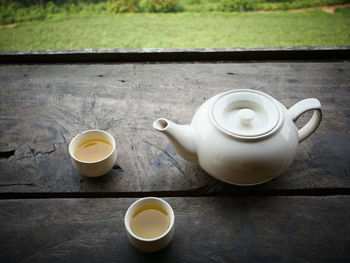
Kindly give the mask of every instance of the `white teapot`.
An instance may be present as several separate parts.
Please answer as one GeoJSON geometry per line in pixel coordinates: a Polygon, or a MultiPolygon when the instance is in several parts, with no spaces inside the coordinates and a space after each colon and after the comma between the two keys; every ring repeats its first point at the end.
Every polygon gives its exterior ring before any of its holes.
{"type": "Polygon", "coordinates": [[[263,183],[278,176],[286,170],[295,157],[298,144],[312,134],[318,127],[322,118],[321,104],[318,100],[313,98],[305,99],[297,103],[289,109],[270,96],[262,92],[248,89],[236,89],[216,95],[201,105],[195,114],[190,125],[178,125],[164,118],[157,119],[152,125],[156,130],[165,134],[176,150],[184,159],[198,163],[209,174],[222,181],[237,185],[253,185],[263,183]],[[313,116],[299,131],[294,123],[304,112],[314,110],[313,116]]]}

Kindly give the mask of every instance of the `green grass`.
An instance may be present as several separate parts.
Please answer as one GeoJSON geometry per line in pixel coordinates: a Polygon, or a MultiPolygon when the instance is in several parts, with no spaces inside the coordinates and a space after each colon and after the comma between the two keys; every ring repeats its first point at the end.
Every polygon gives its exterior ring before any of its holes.
{"type": "Polygon", "coordinates": [[[0,50],[49,49],[113,48],[143,48],[160,47],[164,48],[221,47],[302,46],[325,46],[350,45],[350,17],[348,12],[337,12],[333,14],[329,14],[322,11],[310,11],[306,12],[243,13],[197,13],[157,14],[121,14],[90,17],[72,17],[19,24],[12,28],[0,28],[0,50]]]}

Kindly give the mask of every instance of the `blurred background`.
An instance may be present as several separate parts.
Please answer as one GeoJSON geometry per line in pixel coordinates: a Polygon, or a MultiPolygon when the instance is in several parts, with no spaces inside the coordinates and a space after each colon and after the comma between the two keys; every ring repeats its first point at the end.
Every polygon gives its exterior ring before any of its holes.
{"type": "Polygon", "coordinates": [[[35,50],[58,49],[113,48],[158,48],[253,47],[315,46],[350,46],[350,0],[108,0],[17,0],[13,1],[5,0],[0,0],[0,50],[35,50]]]}

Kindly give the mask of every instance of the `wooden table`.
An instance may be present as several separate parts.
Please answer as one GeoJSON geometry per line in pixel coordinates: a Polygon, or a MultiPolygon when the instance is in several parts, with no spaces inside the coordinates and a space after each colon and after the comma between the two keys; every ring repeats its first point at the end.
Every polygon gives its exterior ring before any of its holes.
{"type": "MultiPolygon", "coordinates": [[[[0,53],[0,162],[0,262],[73,262],[136,262],[141,261],[162,262],[350,262],[350,256],[350,55],[349,48],[273,49],[109,50],[26,52],[0,53]],[[295,161],[281,177],[264,184],[252,187],[238,187],[219,182],[207,174],[197,165],[186,161],[176,154],[166,138],[152,129],[152,122],[159,117],[166,117],[178,123],[189,123],[196,109],[211,96],[235,88],[251,88],[268,93],[288,107],[305,98],[314,97],[321,101],[324,114],[323,122],[315,134],[299,145],[295,161]],[[146,196],[161,196],[172,205],[175,213],[175,236],[171,244],[160,252],[148,254],[137,251],[127,240],[123,220],[127,208],[135,199],[146,196]],[[79,175],[71,165],[67,147],[70,140],[79,132],[93,128],[104,129],[116,138],[118,155],[117,163],[111,172],[101,178],[89,178],[79,175]]],[[[305,115],[297,124],[302,125],[311,116],[305,115]]]]}

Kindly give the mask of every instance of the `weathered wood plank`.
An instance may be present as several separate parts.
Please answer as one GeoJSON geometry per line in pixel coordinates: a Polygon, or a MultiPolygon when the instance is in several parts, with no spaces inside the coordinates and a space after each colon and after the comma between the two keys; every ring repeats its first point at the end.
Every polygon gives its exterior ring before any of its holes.
{"type": "Polygon", "coordinates": [[[107,64],[1,65],[0,73],[0,192],[123,192],[178,191],[227,192],[233,192],[241,189],[218,182],[204,172],[196,165],[185,161],[175,153],[166,138],[152,130],[152,121],[160,117],[166,117],[179,123],[188,123],[200,104],[215,94],[234,88],[252,88],[268,93],[289,107],[303,98],[316,97],[323,103],[324,120],[316,133],[300,145],[295,161],[282,177],[253,189],[257,190],[276,189],[350,188],[350,131],[349,113],[350,91],[350,62],[310,63],[292,63],[211,63],[107,64]],[[115,136],[118,147],[118,167],[104,177],[93,179],[82,177],[71,166],[66,146],[72,137],[79,132],[91,128],[105,129],[115,136]]]}
{"type": "Polygon", "coordinates": [[[175,211],[175,235],[171,244],[163,250],[154,254],[145,254],[134,249],[127,239],[124,228],[123,218],[127,208],[135,199],[63,199],[41,200],[0,200],[0,242],[0,262],[137,262],[150,260],[152,262],[350,262],[350,230],[350,197],[340,196],[331,197],[279,197],[257,198],[166,198],[175,211]]]}

